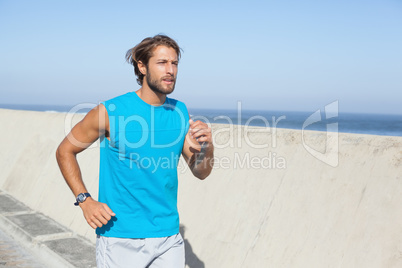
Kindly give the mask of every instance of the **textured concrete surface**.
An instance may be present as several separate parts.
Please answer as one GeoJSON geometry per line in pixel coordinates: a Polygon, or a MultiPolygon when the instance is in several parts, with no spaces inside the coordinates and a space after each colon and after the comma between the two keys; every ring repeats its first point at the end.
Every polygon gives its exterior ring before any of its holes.
{"type": "Polygon", "coordinates": [[[9,196],[5,195],[1,195],[2,192],[0,192],[0,213],[28,211],[30,211],[30,209],[26,206],[9,196]]]}
{"type": "MultiPolygon", "coordinates": [[[[210,267],[250,268],[261,267],[402,267],[402,164],[402,137],[391,137],[340,133],[339,137],[318,132],[279,129],[247,128],[239,126],[213,125],[216,153],[216,164],[211,176],[204,181],[198,181],[184,165],[179,164],[179,197],[178,205],[182,226],[185,230],[186,248],[192,250],[187,264],[189,268],[210,267]],[[334,141],[338,142],[335,153],[337,164],[332,166],[318,158],[327,156],[334,141]]],[[[72,236],[80,235],[93,242],[95,238],[94,232],[85,221],[79,208],[73,206],[74,197],[62,178],[54,156],[57,146],[74,123],[81,119],[82,115],[71,116],[66,114],[0,110],[0,122],[3,130],[0,159],[0,188],[22,202],[34,212],[40,212],[71,231],[72,236]]],[[[98,185],[99,152],[96,144],[78,156],[84,180],[91,194],[96,198],[98,185]]],[[[21,210],[21,214],[27,214],[26,208],[10,208],[0,202],[3,218],[14,228],[19,227],[9,220],[10,213],[21,210]]],[[[31,238],[47,247],[39,235],[31,238]]]]}
{"type": "Polygon", "coordinates": [[[30,213],[28,214],[22,214],[6,216],[6,218],[29,234],[32,237],[47,235],[54,235],[62,233],[68,233],[68,230],[64,228],[55,222],[44,216],[38,213],[30,213]]]}
{"type": "Polygon", "coordinates": [[[0,192],[0,267],[27,267],[38,268],[36,267],[85,268],[96,267],[95,258],[95,246],[85,238],[74,235],[72,231],[39,212],[32,210],[5,192],[0,192]]]}
{"type": "Polygon", "coordinates": [[[96,267],[95,258],[95,250],[94,245],[82,239],[74,237],[69,238],[59,239],[45,241],[44,244],[58,254],[64,259],[70,263],[74,265],[74,267],[80,267],[84,268],[96,267]]]}

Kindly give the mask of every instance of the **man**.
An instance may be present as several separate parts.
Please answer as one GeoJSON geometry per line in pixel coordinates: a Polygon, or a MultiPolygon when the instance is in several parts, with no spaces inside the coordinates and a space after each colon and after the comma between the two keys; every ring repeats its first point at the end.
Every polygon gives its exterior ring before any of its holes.
{"type": "Polygon", "coordinates": [[[177,209],[177,167],[180,155],[183,155],[193,174],[200,179],[204,179],[211,173],[213,162],[213,142],[210,128],[203,122],[190,120],[185,104],[167,97],[175,88],[180,53],[180,49],[175,41],[165,35],[157,35],[151,38],[147,38],[126,53],[126,58],[134,67],[134,71],[141,88],[135,92],[131,92],[104,102],[93,109],[71,131],[59,146],[56,155],[59,166],[66,181],[77,199],[75,204],[80,206],[89,225],[96,230],[97,236],[96,254],[98,267],[153,267],[173,268],[184,267],[184,243],[179,231],[179,219],[177,209]],[[76,155],[90,146],[97,138],[101,138],[99,184],[99,202],[93,199],[87,191],[82,179],[76,155]]]}

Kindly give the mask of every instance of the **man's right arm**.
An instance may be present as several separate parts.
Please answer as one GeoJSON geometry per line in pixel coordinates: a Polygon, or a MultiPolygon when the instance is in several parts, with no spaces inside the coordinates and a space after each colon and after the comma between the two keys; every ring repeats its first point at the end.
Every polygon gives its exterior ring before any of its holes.
{"type": "MultiPolygon", "coordinates": [[[[81,193],[86,193],[87,190],[82,179],[80,168],[76,159],[76,155],[87,148],[101,136],[108,133],[109,125],[108,117],[106,108],[102,105],[99,105],[91,110],[71,131],[60,144],[56,152],[57,161],[64,178],[72,191],[75,197],[81,193]]],[[[104,225],[115,215],[107,205],[96,201],[89,196],[84,202],[79,204],[83,212],[85,218],[90,226],[95,229],[104,225]]]]}

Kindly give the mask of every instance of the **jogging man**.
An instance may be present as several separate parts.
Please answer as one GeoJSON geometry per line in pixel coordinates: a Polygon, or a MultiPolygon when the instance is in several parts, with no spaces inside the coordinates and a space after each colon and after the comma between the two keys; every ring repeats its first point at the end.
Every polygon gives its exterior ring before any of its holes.
{"type": "Polygon", "coordinates": [[[179,60],[181,55],[179,46],[175,41],[165,35],[157,35],[151,38],[147,38],[127,52],[126,60],[133,65],[137,80],[141,86],[139,90],[122,95],[102,103],[90,111],[71,131],[59,146],[56,155],[61,172],[76,198],[76,205],[80,206],[88,223],[97,232],[96,255],[98,267],[128,267],[173,268],[184,267],[184,243],[179,231],[179,218],[177,208],[177,165],[182,154],[193,174],[200,179],[204,179],[211,173],[213,161],[213,145],[211,131],[207,124],[200,121],[191,121],[185,103],[167,97],[175,88],[179,60]],[[99,138],[100,144],[99,202],[91,198],[83,182],[76,156],[99,138]]]}

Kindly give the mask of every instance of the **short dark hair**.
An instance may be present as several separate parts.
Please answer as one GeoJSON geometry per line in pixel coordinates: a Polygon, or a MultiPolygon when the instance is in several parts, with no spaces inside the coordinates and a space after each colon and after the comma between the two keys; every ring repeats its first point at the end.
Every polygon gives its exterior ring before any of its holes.
{"type": "Polygon", "coordinates": [[[134,47],[128,50],[125,57],[127,62],[134,66],[134,72],[137,77],[137,81],[139,85],[142,85],[144,76],[140,71],[138,65],[139,60],[146,66],[148,66],[149,59],[152,57],[153,50],[158,46],[164,46],[172,48],[176,51],[179,61],[181,54],[181,49],[177,43],[177,42],[172,39],[168,36],[159,34],[152,37],[147,37],[134,47]]]}

